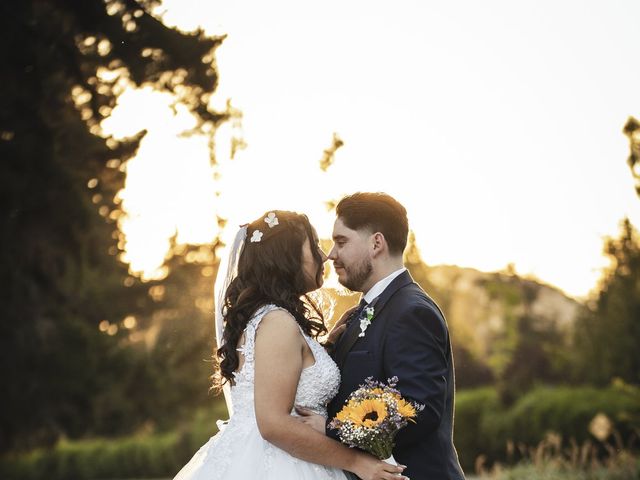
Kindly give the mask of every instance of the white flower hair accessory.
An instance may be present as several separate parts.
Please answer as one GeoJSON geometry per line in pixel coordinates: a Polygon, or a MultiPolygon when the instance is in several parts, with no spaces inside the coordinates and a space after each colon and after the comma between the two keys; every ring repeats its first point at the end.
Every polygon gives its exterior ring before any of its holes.
{"type": "Polygon", "coordinates": [[[264,221],[268,224],[269,228],[272,228],[280,224],[279,223],[279,222],[275,212],[270,212],[264,219],[264,221]]]}
{"type": "Polygon", "coordinates": [[[263,234],[261,231],[256,229],[257,230],[254,230],[250,240],[251,243],[256,243],[261,241],[263,234]]]}

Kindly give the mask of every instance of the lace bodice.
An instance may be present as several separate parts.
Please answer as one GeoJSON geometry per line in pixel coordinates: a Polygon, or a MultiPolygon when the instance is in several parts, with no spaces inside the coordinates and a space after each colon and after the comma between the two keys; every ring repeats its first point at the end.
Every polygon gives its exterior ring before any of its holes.
{"type": "MultiPolygon", "coordinates": [[[[314,364],[302,370],[296,392],[295,405],[303,406],[323,416],[327,416],[326,407],[328,403],[337,393],[340,381],[339,369],[322,346],[318,342],[307,335],[300,329],[302,335],[309,346],[315,359],[314,364]]],[[[245,342],[238,350],[244,355],[244,363],[239,371],[234,374],[235,384],[231,389],[231,397],[235,416],[248,416],[255,417],[254,404],[254,385],[255,363],[254,355],[256,334],[261,320],[267,313],[280,308],[274,305],[266,305],[258,310],[248,323],[245,332],[245,342]]]]}
{"type": "MultiPolygon", "coordinates": [[[[173,480],[246,480],[258,477],[269,480],[348,480],[342,470],[308,462],[297,458],[264,439],[259,432],[254,410],[255,338],[260,322],[267,313],[279,308],[273,305],[267,305],[258,310],[245,328],[244,343],[239,350],[244,355],[244,363],[235,376],[235,381],[230,391],[233,408],[233,413],[227,422],[218,422],[220,431],[206,442],[173,480]]],[[[302,370],[297,387],[295,403],[326,417],[326,406],[337,392],[340,380],[338,367],[318,342],[306,335],[300,330],[315,359],[314,364],[302,370]]]]}

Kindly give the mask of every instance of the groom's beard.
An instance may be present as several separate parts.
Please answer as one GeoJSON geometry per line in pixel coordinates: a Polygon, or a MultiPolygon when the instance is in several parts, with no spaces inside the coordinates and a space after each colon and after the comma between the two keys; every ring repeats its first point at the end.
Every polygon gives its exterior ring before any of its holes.
{"type": "Polygon", "coordinates": [[[372,264],[370,260],[365,258],[359,263],[349,267],[343,265],[346,274],[344,281],[340,282],[342,285],[352,291],[362,292],[362,287],[371,275],[372,271],[372,264]]]}

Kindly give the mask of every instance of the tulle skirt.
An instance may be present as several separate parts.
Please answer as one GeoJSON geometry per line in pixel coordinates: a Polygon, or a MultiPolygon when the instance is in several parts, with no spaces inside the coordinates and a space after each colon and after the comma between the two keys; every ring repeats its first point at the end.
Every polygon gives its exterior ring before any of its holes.
{"type": "Polygon", "coordinates": [[[238,480],[250,479],[307,480],[344,480],[348,478],[342,470],[318,465],[298,459],[263,439],[260,434],[254,420],[247,418],[238,423],[234,417],[227,425],[222,427],[220,432],[209,439],[180,471],[173,480],[215,480],[219,479],[238,480]]]}

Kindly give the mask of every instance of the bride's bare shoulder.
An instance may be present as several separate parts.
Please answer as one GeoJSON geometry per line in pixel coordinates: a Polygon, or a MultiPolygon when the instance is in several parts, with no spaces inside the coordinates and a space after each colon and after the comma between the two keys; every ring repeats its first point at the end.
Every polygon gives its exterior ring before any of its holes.
{"type": "Polygon", "coordinates": [[[278,308],[270,311],[264,315],[260,323],[259,331],[260,330],[272,332],[278,332],[282,335],[300,336],[300,331],[296,321],[292,314],[287,311],[288,310],[278,308]]]}

